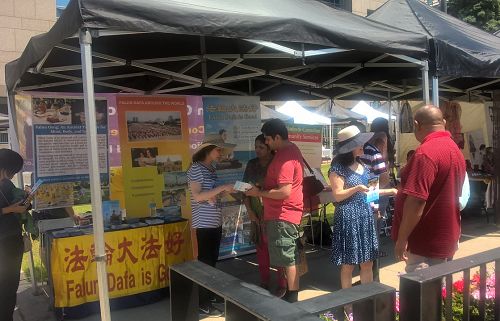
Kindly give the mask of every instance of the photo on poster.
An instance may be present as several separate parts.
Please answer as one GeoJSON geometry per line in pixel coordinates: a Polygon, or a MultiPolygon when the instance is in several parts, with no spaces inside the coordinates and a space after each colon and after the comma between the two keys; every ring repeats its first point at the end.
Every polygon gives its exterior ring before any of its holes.
{"type": "Polygon", "coordinates": [[[53,124],[66,125],[71,125],[72,111],[71,106],[65,99],[61,98],[32,98],[33,118],[33,124],[38,125],[49,125],[53,124]]]}
{"type": "Polygon", "coordinates": [[[182,170],[182,157],[179,155],[162,155],[156,157],[156,165],[158,170],[158,174],[162,174],[168,172],[177,172],[182,170]]]}
{"type": "Polygon", "coordinates": [[[187,173],[185,172],[165,172],[164,174],[163,172],[164,180],[165,190],[182,188],[186,189],[188,184],[187,173]]]}
{"type": "Polygon", "coordinates": [[[144,141],[176,140],[182,140],[182,136],[181,113],[177,111],[165,111],[151,112],[126,112],[128,139],[129,142],[144,141]]]}
{"type": "Polygon", "coordinates": [[[44,209],[73,206],[74,202],[73,183],[71,182],[69,183],[63,183],[43,184],[38,190],[35,200],[35,209],[44,209]]]}
{"type": "Polygon", "coordinates": [[[181,206],[177,205],[173,205],[173,206],[164,207],[160,209],[157,209],[157,214],[158,216],[181,217],[181,206]]]}
{"type": "Polygon", "coordinates": [[[168,207],[176,205],[179,206],[185,206],[186,204],[186,190],[184,189],[176,189],[174,190],[162,191],[162,201],[163,207],[168,207]]]}
{"type": "Polygon", "coordinates": [[[147,148],[132,148],[131,150],[132,162],[132,167],[141,167],[156,166],[156,157],[158,154],[158,148],[154,147],[149,147],[147,148]]]}
{"type": "Polygon", "coordinates": [[[122,213],[120,207],[119,201],[103,201],[102,205],[103,213],[104,225],[107,226],[113,225],[117,225],[121,224],[122,220],[122,213]]]}
{"type": "MultiPolygon", "coordinates": [[[[76,125],[85,125],[86,116],[85,114],[84,99],[66,99],[67,104],[70,106],[72,112],[71,115],[71,124],[76,125]]],[[[96,116],[96,122],[98,126],[107,126],[108,118],[107,120],[108,115],[107,100],[95,100],[96,116]]]]}
{"type": "Polygon", "coordinates": [[[77,205],[86,204],[90,204],[91,202],[91,198],[90,183],[87,181],[84,181],[80,182],[74,182],[73,188],[73,192],[74,204],[77,205]]]}
{"type": "Polygon", "coordinates": [[[227,207],[222,207],[222,229],[223,237],[227,237],[232,236],[238,233],[238,231],[244,229],[242,224],[243,220],[243,216],[241,211],[240,206],[231,206],[227,207]]]}

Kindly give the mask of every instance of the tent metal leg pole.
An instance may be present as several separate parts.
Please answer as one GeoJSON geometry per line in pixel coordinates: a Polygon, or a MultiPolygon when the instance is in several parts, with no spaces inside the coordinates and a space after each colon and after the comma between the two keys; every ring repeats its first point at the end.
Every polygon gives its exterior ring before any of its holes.
{"type": "Polygon", "coordinates": [[[439,107],[439,78],[436,76],[434,76],[432,80],[432,97],[433,105],[437,107],[439,107]]]}
{"type": "Polygon", "coordinates": [[[90,32],[85,29],[81,29],[79,37],[81,50],[82,76],[83,84],[83,94],[84,100],[86,121],[85,122],[87,138],[89,171],[91,190],[94,240],[95,246],[95,256],[97,267],[98,284],[100,304],[101,321],[110,321],[111,317],[109,303],[108,286],[106,268],[106,262],[103,219],[102,211],[101,184],[99,166],[99,157],[97,131],[96,110],[95,104],[94,85],[92,63],[92,48],[91,50],[92,38],[90,32]]]}
{"type": "Polygon", "coordinates": [[[429,75],[428,70],[429,72],[428,61],[426,60],[423,61],[422,72],[422,82],[423,94],[423,98],[425,105],[431,104],[430,103],[430,96],[429,91],[430,93],[429,82],[429,75]]]}

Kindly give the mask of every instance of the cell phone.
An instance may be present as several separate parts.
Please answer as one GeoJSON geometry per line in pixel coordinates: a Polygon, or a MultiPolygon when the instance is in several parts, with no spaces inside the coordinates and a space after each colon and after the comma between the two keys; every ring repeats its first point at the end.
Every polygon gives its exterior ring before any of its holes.
{"type": "Polygon", "coordinates": [[[26,206],[29,205],[39,187],[43,184],[43,180],[38,180],[31,188],[31,190],[29,194],[21,201],[21,204],[26,206]]]}

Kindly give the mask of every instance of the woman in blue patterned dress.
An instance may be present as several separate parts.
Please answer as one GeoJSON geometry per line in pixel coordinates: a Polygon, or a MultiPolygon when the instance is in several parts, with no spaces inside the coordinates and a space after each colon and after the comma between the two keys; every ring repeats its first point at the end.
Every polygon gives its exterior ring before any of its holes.
{"type": "MultiPolygon", "coordinates": [[[[378,241],[375,228],[373,211],[367,202],[365,193],[369,191],[368,187],[369,169],[359,161],[359,157],[363,155],[363,146],[373,135],[373,133],[361,133],[356,126],[349,126],[338,133],[339,142],[336,150],[337,154],[329,171],[329,176],[335,201],[335,209],[332,242],[332,263],[341,266],[341,282],[342,288],[348,288],[352,286],[352,274],[356,265],[360,265],[360,276],[362,285],[373,281],[372,265],[378,254],[378,241]]],[[[393,195],[397,190],[390,189],[388,190],[380,190],[380,195],[393,195]]]]}

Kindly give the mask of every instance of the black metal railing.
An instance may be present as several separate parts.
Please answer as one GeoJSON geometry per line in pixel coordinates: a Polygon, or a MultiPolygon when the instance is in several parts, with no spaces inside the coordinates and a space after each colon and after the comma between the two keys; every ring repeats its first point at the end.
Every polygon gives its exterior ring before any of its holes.
{"type": "Polygon", "coordinates": [[[396,289],[377,282],[361,285],[327,294],[295,303],[296,306],[314,315],[318,315],[330,312],[338,320],[344,320],[344,308],[352,304],[353,319],[357,321],[391,321],[395,320],[395,299],[396,289]]]}
{"type": "MultiPolygon", "coordinates": [[[[449,321],[453,320],[453,303],[454,299],[453,274],[463,273],[463,288],[459,289],[463,298],[461,302],[463,311],[458,311],[462,316],[462,320],[491,320],[500,321],[500,248],[455,260],[403,275],[400,278],[400,321],[439,321],[444,320],[449,321]],[[490,263],[494,264],[494,293],[488,292],[487,277],[487,265],[490,263]],[[471,270],[479,266],[479,280],[472,280],[480,287],[473,297],[471,291],[471,270]],[[477,305],[477,314],[472,310],[471,297],[477,305]],[[443,278],[445,286],[443,291],[443,278]],[[493,303],[493,308],[490,304],[486,303],[493,303]]],[[[489,280],[493,280],[492,276],[489,280]]]]}
{"type": "Polygon", "coordinates": [[[339,320],[343,320],[343,306],[352,305],[355,321],[394,321],[395,289],[379,283],[373,283],[342,290],[292,304],[273,296],[269,292],[254,285],[248,284],[233,276],[198,261],[192,261],[170,267],[170,283],[171,321],[190,321],[199,320],[199,286],[204,288],[223,298],[225,302],[225,321],[234,321],[264,320],[273,321],[318,321],[320,314],[331,311],[337,314],[339,320]]]}

